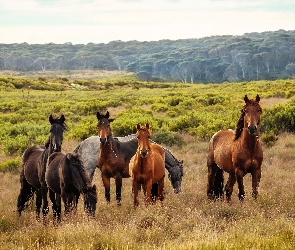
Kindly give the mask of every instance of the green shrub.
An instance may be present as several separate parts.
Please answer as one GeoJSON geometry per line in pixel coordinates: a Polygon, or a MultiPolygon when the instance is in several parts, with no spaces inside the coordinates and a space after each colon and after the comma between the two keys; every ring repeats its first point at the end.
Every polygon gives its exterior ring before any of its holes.
{"type": "Polygon", "coordinates": [[[269,133],[265,133],[261,135],[261,139],[264,144],[269,147],[273,146],[276,142],[278,139],[278,138],[275,134],[274,132],[270,131],[269,133]]]}
{"type": "Polygon", "coordinates": [[[17,158],[9,160],[0,164],[0,171],[3,172],[15,172],[13,173],[19,172],[19,171],[21,164],[21,159],[22,158],[18,157],[17,158]]]}
{"type": "Polygon", "coordinates": [[[163,131],[158,131],[152,134],[152,140],[160,144],[164,144],[168,146],[176,146],[180,147],[183,143],[183,140],[179,134],[175,132],[163,131]]]}

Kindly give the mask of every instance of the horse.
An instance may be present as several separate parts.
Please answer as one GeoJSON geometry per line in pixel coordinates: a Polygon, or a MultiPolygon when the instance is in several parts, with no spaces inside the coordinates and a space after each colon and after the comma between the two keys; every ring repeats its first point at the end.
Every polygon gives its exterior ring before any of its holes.
{"type": "Polygon", "coordinates": [[[210,139],[207,158],[208,175],[207,196],[210,199],[215,199],[222,198],[224,194],[223,187],[223,180],[224,182],[223,171],[229,173],[229,177],[224,189],[226,194],[226,200],[230,203],[234,185],[237,180],[239,192],[238,194],[239,200],[243,201],[245,197],[243,178],[247,173],[251,173],[252,177],[252,196],[255,200],[258,195],[258,188],[261,177],[261,167],[263,159],[263,152],[259,137],[259,129],[260,118],[262,114],[262,109],[259,103],[260,99],[259,95],[257,94],[256,99],[249,99],[246,94],[244,98],[245,103],[241,110],[241,114],[237,123],[235,131],[231,130],[222,130],[218,132],[210,139]]]}
{"type": "Polygon", "coordinates": [[[129,165],[129,172],[132,179],[132,184],[134,196],[134,205],[135,207],[139,205],[138,194],[139,189],[142,185],[145,196],[145,200],[146,204],[151,204],[151,201],[159,198],[160,202],[164,200],[164,188],[165,166],[165,153],[163,148],[157,144],[151,142],[149,139],[151,135],[151,130],[148,122],[144,127],[137,123],[137,131],[136,135],[138,140],[138,146],[137,150],[135,154],[131,159],[129,165]],[[156,183],[156,188],[152,186],[156,183]]]}
{"type": "Polygon", "coordinates": [[[121,142],[113,138],[111,129],[109,124],[114,120],[109,118],[109,112],[107,111],[105,115],[99,113],[98,111],[96,115],[98,120],[98,133],[100,137],[100,153],[98,159],[98,165],[101,171],[101,176],[102,180],[105,190],[105,197],[107,202],[110,203],[110,178],[114,178],[116,187],[116,197],[117,205],[121,205],[121,200],[122,178],[129,178],[129,162],[131,158],[134,154],[134,147],[137,147],[137,141],[131,140],[127,142],[121,142]]]}
{"type": "Polygon", "coordinates": [[[76,210],[80,194],[82,193],[84,200],[84,209],[86,213],[90,216],[94,217],[96,208],[97,198],[96,186],[91,184],[90,178],[88,176],[85,170],[81,161],[76,153],[69,153],[65,154],[60,152],[55,152],[48,157],[47,167],[45,177],[46,182],[49,189],[49,196],[52,203],[52,207],[54,220],[60,222],[61,218],[61,198],[64,204],[65,210],[65,214],[68,215],[72,210],[76,210]]]}
{"type": "Polygon", "coordinates": [[[40,211],[42,204],[42,198],[43,200],[43,208],[42,208],[44,223],[46,215],[49,211],[47,198],[47,194],[48,190],[45,180],[46,163],[48,158],[51,153],[61,151],[61,147],[63,140],[63,133],[66,128],[65,119],[64,115],[61,115],[60,118],[54,118],[51,114],[49,117],[49,121],[51,125],[50,131],[50,135],[45,145],[37,145],[27,148],[24,152],[22,156],[22,167],[20,175],[20,182],[21,184],[20,193],[17,200],[17,210],[20,217],[22,211],[29,205],[29,201],[33,198],[35,192],[36,194],[36,217],[39,221],[40,215],[40,211]]]}
{"type": "MultiPolygon", "coordinates": [[[[86,171],[92,182],[94,174],[96,168],[98,168],[98,162],[97,160],[99,156],[100,151],[100,147],[97,146],[100,144],[100,136],[91,136],[78,144],[74,151],[78,154],[81,161],[82,161],[86,171]]],[[[167,148],[163,147],[165,154],[165,167],[168,173],[168,178],[173,188],[175,194],[181,193],[181,187],[183,175],[183,160],[178,160],[167,148]]],[[[137,147],[137,139],[135,134],[131,134],[126,136],[120,137],[114,137],[114,139],[123,142],[134,141],[135,143],[130,143],[127,147],[132,147],[133,155],[135,154],[137,147]]],[[[152,139],[151,142],[156,143],[152,139]]]]}

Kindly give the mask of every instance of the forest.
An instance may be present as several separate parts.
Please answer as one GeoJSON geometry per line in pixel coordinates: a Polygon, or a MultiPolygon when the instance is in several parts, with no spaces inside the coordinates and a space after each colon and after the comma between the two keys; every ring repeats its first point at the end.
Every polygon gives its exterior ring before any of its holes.
{"type": "Polygon", "coordinates": [[[212,83],[235,82],[258,80],[270,80],[295,78],[295,30],[288,31],[278,30],[259,33],[247,33],[241,36],[213,36],[196,39],[170,40],[164,40],[148,42],[130,41],[113,41],[106,44],[102,43],[98,44],[91,43],[85,44],[73,44],[69,42],[64,44],[30,44],[26,43],[16,44],[0,44],[0,70],[34,71],[39,70],[121,70],[135,73],[138,80],[163,82],[168,81],[173,81],[187,83],[212,83]]]}

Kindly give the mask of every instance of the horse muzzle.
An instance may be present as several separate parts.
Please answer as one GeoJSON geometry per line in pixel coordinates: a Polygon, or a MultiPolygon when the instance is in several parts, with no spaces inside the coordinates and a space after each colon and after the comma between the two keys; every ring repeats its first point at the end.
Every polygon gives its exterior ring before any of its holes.
{"type": "Polygon", "coordinates": [[[140,150],[140,153],[141,157],[146,158],[148,154],[148,151],[146,150],[140,150]]]}
{"type": "Polygon", "coordinates": [[[248,126],[247,131],[248,129],[249,134],[254,135],[256,134],[257,130],[257,126],[256,125],[254,126],[248,126]]]}
{"type": "Polygon", "coordinates": [[[61,152],[61,146],[55,145],[52,147],[52,152],[61,152]]]}
{"type": "Polygon", "coordinates": [[[107,141],[107,138],[100,138],[100,143],[103,145],[105,145],[107,141]]]}

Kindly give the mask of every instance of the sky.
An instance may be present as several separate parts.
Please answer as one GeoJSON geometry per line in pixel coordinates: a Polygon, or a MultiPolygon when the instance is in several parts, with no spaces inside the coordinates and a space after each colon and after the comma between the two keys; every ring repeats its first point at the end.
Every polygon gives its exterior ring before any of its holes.
{"type": "Polygon", "coordinates": [[[117,40],[126,41],[134,40],[141,41],[156,41],[164,39],[176,40],[181,39],[199,38],[218,35],[241,35],[252,32],[275,31],[280,29],[289,30],[295,30],[295,0],[289,0],[103,0],[0,0],[0,43],[16,43],[43,44],[50,43],[63,44],[69,42],[73,44],[104,43],[117,40]]]}

